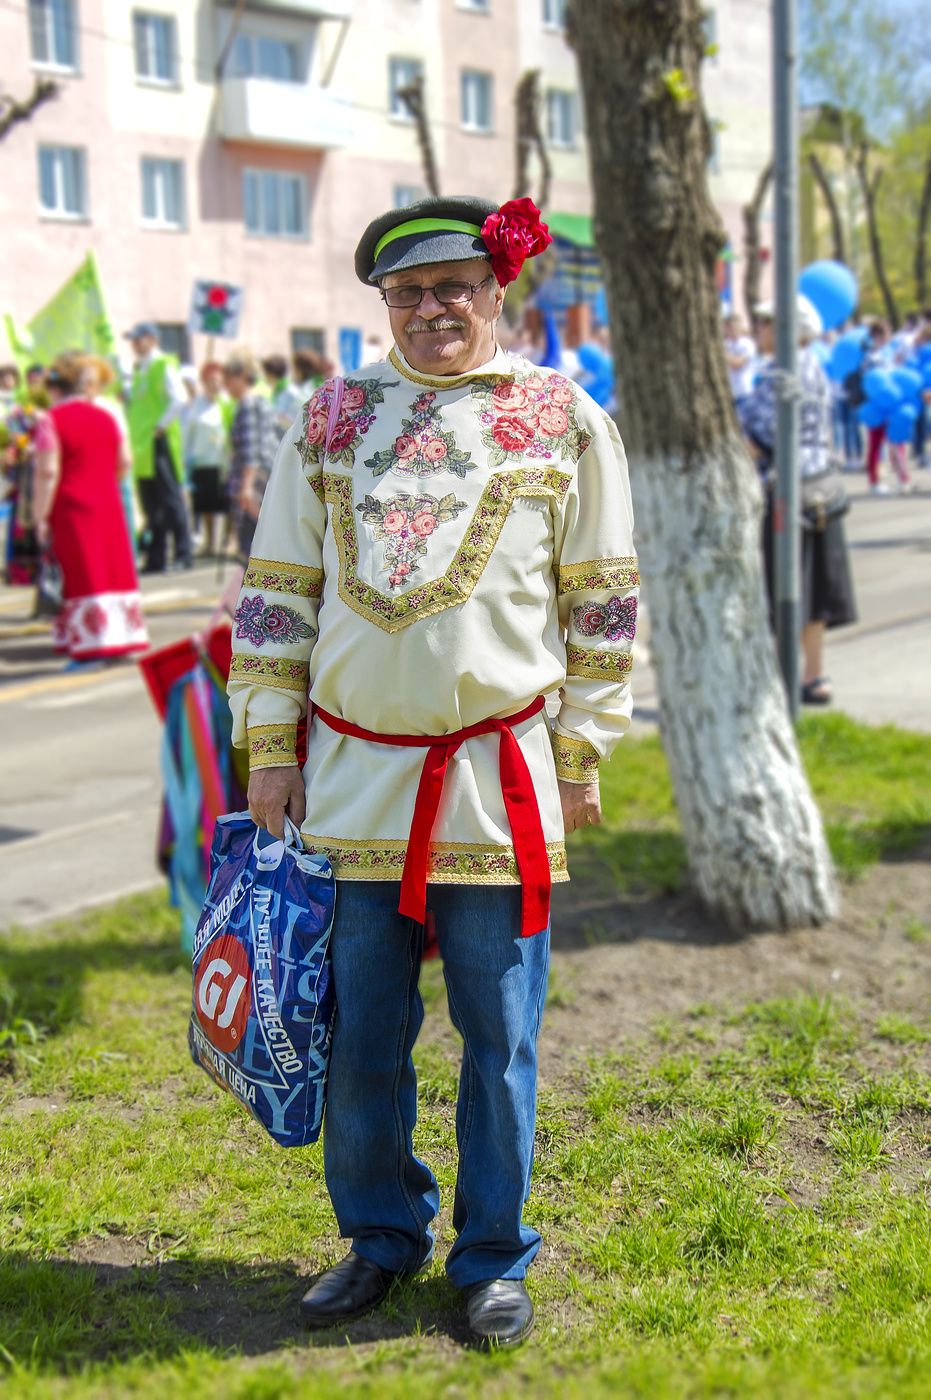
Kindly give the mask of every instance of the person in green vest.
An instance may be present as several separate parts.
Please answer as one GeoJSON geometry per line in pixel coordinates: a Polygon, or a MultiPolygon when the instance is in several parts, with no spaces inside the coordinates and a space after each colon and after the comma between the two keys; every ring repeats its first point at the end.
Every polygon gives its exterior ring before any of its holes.
{"type": "Polygon", "coordinates": [[[192,568],[192,547],[187,507],[182,487],[184,471],[181,413],[189,401],[175,359],[159,350],[157,329],[152,322],[140,322],[126,334],[132,345],[135,362],[127,411],[135,481],[147,523],[148,543],[144,573],[162,573],[167,567],[167,541],[169,533],[173,536],[175,567],[192,568]]]}

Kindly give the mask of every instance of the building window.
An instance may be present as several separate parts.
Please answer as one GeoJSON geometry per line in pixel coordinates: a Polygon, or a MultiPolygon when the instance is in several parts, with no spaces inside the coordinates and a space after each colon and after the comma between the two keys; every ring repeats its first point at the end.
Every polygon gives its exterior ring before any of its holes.
{"type": "Polygon", "coordinates": [[[75,17],[74,0],[29,0],[29,11],[32,57],[33,63],[45,66],[73,70],[76,66],[75,17]]]}
{"type": "Polygon", "coordinates": [[[703,12],[702,21],[705,47],[704,52],[705,59],[716,64],[719,50],[718,33],[718,21],[717,12],[712,9],[708,9],[703,12]]]}
{"type": "Polygon", "coordinates": [[[176,56],[175,23],[173,17],[151,13],[137,12],[133,14],[136,73],[137,77],[153,83],[174,84],[176,80],[176,56]]]}
{"type": "Polygon", "coordinates": [[[565,21],[566,0],[542,0],[542,14],[544,27],[564,29],[565,21]]]}
{"type": "Polygon", "coordinates": [[[150,226],[165,229],[182,229],[185,224],[183,163],[179,160],[143,157],[141,163],[142,199],[142,210],[143,222],[150,226]]]}
{"type": "Polygon", "coordinates": [[[400,91],[409,87],[423,76],[423,64],[416,59],[392,56],[389,60],[389,91],[390,95],[389,108],[392,117],[413,121],[410,111],[399,95],[400,91]]]}
{"type": "Polygon", "coordinates": [[[87,212],[85,166],[85,152],[82,148],[40,146],[39,151],[39,169],[40,207],[43,214],[63,218],[86,218],[87,212]]]}
{"type": "Polygon", "coordinates": [[[458,8],[467,10],[488,13],[490,9],[490,0],[457,0],[457,4],[458,8]]]}
{"type": "Polygon", "coordinates": [[[234,76],[258,77],[285,82],[300,82],[300,63],[299,48],[297,44],[277,37],[248,34],[238,34],[233,45],[231,71],[234,76]]]}
{"type": "Polygon", "coordinates": [[[322,355],[325,354],[326,340],[325,330],[317,328],[293,328],[290,333],[292,355],[301,350],[309,350],[322,355]]]}
{"type": "Polygon", "coordinates": [[[190,359],[190,345],[188,329],[184,323],[155,323],[160,347],[165,353],[173,356],[182,363],[188,363],[190,359]]]}
{"type": "Polygon", "coordinates": [[[393,207],[397,209],[405,208],[420,201],[427,196],[424,186],[414,185],[395,185],[393,192],[393,207]]]}
{"type": "Polygon", "coordinates": [[[492,131],[492,78],[490,74],[464,69],[461,75],[461,119],[463,128],[470,131],[487,132],[492,131]]]}
{"type": "Polygon", "coordinates": [[[547,133],[549,144],[554,147],[573,148],[577,141],[577,101],[575,93],[566,91],[552,90],[547,93],[547,133]]]}
{"type": "Polygon", "coordinates": [[[243,198],[244,220],[247,232],[257,235],[286,238],[302,238],[307,236],[307,197],[304,176],[265,170],[252,170],[243,172],[243,198]]]}

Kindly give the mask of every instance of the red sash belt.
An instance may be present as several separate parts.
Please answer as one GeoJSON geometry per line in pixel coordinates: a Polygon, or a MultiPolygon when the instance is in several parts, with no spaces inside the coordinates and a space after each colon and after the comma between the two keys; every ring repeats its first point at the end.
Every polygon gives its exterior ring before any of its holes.
{"type": "Polygon", "coordinates": [[[528,766],[511,728],[538,714],[545,704],[542,695],[520,712],[503,718],[492,718],[441,737],[381,734],[361,728],[316,707],[314,713],[331,729],[349,736],[387,745],[428,748],[418,789],[401,884],[399,913],[423,924],[426,918],[426,891],[430,842],[437,815],[449,759],[466,739],[498,731],[499,735],[499,768],[503,798],[511,828],[516,860],[522,883],[522,938],[546,929],[549,919],[551,880],[548,857],[537,800],[528,766]]]}

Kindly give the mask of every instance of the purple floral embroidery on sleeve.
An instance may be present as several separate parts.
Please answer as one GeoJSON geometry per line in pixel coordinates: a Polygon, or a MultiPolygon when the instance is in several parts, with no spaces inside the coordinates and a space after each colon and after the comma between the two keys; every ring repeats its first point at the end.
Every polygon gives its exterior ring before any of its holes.
{"type": "Polygon", "coordinates": [[[631,596],[623,599],[613,595],[606,604],[590,603],[573,608],[573,618],[577,629],[581,634],[591,637],[603,634],[608,641],[616,642],[624,638],[633,642],[636,629],[637,599],[631,596]]]}
{"type": "Polygon", "coordinates": [[[267,643],[292,644],[311,638],[317,634],[315,630],[296,610],[277,604],[269,604],[259,595],[243,597],[235,614],[237,639],[250,641],[257,648],[267,643]]]}

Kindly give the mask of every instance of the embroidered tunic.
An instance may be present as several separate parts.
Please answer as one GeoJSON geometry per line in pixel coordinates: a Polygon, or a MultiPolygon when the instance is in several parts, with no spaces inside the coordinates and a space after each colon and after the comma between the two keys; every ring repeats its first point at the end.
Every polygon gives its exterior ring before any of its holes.
{"type": "MultiPolygon", "coordinates": [[[[499,349],[490,363],[458,377],[432,378],[415,373],[395,350],[346,380],[339,420],[324,459],[332,380],[316,391],[281,444],[265,495],[236,616],[229,688],[236,744],[248,746],[251,768],[294,763],[297,724],[311,702],[359,727],[383,733],[439,736],[525,709],[536,696],[558,691],[561,703],[553,731],[541,712],[513,729],[533,777],[554,881],[568,878],[557,779],[591,782],[629,725],[631,656],[639,585],[625,453],[613,421],[571,380],[499,349]]],[[[307,848],[327,854],[338,878],[398,880],[403,868],[424,750],[388,746],[337,733],[318,720],[310,725],[306,766],[307,814],[302,833],[307,848]]],[[[500,784],[497,734],[467,739],[450,762],[430,849],[431,883],[520,883],[500,784]]]]}

